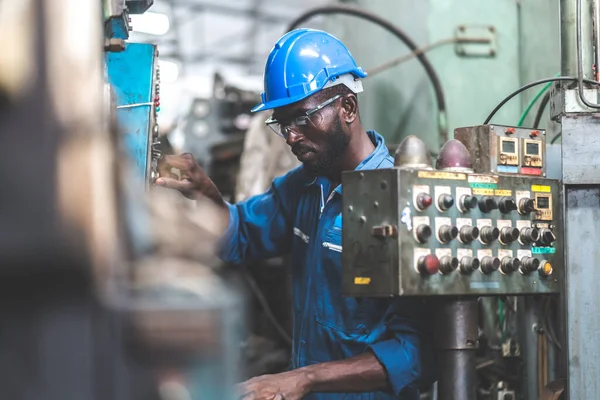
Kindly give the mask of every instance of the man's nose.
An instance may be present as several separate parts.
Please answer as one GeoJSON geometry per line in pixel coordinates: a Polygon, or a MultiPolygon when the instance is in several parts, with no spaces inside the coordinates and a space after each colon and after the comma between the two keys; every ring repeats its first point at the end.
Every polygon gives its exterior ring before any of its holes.
{"type": "Polygon", "coordinates": [[[286,138],[286,141],[289,146],[292,146],[300,140],[303,136],[303,135],[294,130],[290,129],[288,134],[286,138]]]}

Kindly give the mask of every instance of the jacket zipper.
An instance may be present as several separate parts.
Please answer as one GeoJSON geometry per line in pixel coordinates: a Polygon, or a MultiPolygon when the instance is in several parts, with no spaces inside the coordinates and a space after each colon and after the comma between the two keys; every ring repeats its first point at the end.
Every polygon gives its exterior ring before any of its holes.
{"type": "Polygon", "coordinates": [[[331,250],[342,253],[342,247],[341,245],[337,245],[329,242],[323,242],[322,245],[324,247],[331,250]]]}

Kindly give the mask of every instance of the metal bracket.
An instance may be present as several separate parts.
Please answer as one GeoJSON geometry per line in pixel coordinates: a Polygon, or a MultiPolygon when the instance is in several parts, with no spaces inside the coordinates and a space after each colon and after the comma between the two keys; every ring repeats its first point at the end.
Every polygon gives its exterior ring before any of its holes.
{"type": "MultiPolygon", "coordinates": [[[[550,98],[549,110],[551,119],[557,122],[560,117],[568,113],[598,113],[600,110],[589,108],[581,101],[577,88],[570,89],[566,88],[564,83],[555,83],[552,87],[550,98]]],[[[593,88],[584,88],[583,92],[587,101],[594,103],[598,103],[600,96],[600,90],[593,88]]]]}
{"type": "Polygon", "coordinates": [[[455,33],[456,44],[455,45],[455,53],[461,57],[493,57],[496,55],[497,47],[496,30],[494,26],[490,25],[470,25],[464,24],[457,27],[455,33]],[[473,38],[482,39],[475,42],[469,43],[469,39],[473,38]]]}

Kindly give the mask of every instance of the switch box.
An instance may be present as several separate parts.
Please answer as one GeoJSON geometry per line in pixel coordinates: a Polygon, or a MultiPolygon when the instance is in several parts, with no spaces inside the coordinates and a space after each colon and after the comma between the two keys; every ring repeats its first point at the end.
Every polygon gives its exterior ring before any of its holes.
{"type": "Polygon", "coordinates": [[[343,173],[343,246],[342,250],[343,294],[353,296],[373,296],[514,295],[559,292],[563,274],[563,240],[559,181],[535,177],[392,168],[366,171],[351,171],[343,173]]]}

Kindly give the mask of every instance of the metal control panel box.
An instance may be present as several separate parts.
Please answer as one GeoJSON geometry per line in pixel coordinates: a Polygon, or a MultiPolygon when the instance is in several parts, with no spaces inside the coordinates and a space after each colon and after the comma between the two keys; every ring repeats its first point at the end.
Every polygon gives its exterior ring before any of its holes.
{"type": "Polygon", "coordinates": [[[463,143],[472,157],[474,171],[478,173],[490,172],[504,174],[536,176],[546,177],[546,135],[544,130],[496,125],[481,125],[472,127],[456,128],[453,137],[463,143]]]}
{"type": "Polygon", "coordinates": [[[562,282],[563,270],[563,245],[559,182],[555,180],[526,177],[393,168],[368,171],[352,171],[343,174],[343,291],[345,295],[358,296],[478,295],[557,293],[562,282]]]}

